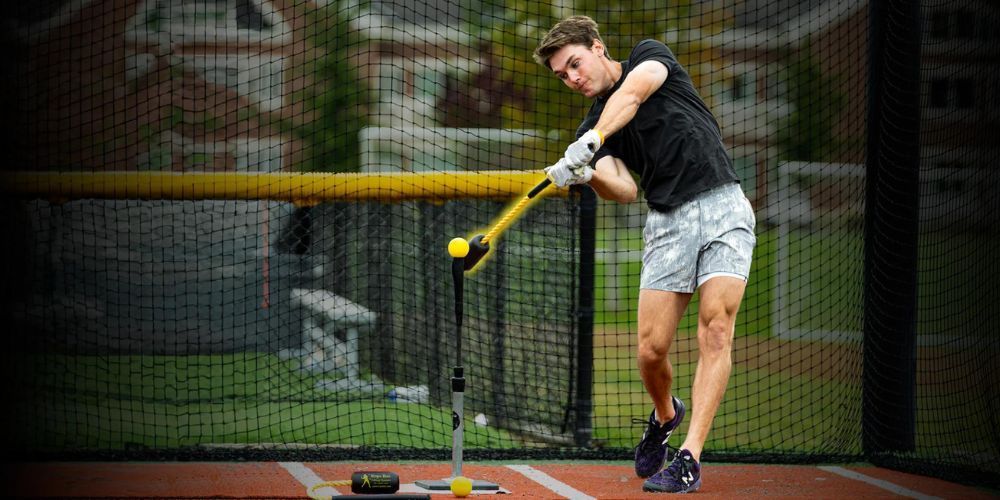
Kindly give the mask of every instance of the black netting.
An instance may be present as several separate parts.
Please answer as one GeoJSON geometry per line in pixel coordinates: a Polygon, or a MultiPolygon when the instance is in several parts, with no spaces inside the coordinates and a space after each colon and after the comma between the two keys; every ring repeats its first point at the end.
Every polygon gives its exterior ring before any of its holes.
{"type": "MultiPolygon", "coordinates": [[[[451,444],[451,373],[457,362],[466,369],[466,456],[628,458],[651,406],[636,369],[636,312],[646,204],[598,202],[595,221],[581,192],[537,201],[499,240],[479,271],[465,276],[462,358],[458,360],[448,240],[485,231],[514,199],[501,170],[536,171],[558,160],[590,105],[530,57],[546,30],[566,14],[588,14],[598,22],[612,58],[622,61],[639,40],[654,38],[669,45],[715,116],[757,219],[758,246],[736,327],[733,373],[706,445],[706,456],[731,460],[808,461],[865,459],[923,473],[999,483],[997,292],[998,216],[996,29],[1000,13],[989,1],[865,2],[844,0],[711,2],[584,1],[562,2],[145,0],[42,3],[14,8],[3,37],[13,56],[4,73],[9,152],[4,163],[2,313],[7,321],[8,441],[22,453],[102,457],[420,456],[446,457],[451,444]],[[296,176],[306,172],[358,177],[359,192],[232,190],[244,173],[296,176]],[[457,183],[431,176],[454,172],[482,174],[457,183]],[[212,182],[176,180],[223,173],[212,182]]],[[[677,394],[688,402],[697,359],[695,296],[672,350],[677,394]]]]}

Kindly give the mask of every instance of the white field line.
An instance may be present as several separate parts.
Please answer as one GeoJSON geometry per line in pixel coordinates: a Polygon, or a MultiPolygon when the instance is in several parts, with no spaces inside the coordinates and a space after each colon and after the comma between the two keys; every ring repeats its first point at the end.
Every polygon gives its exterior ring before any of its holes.
{"type": "Polygon", "coordinates": [[[867,476],[857,472],[834,466],[818,466],[819,469],[845,477],[866,483],[883,489],[895,494],[922,500],[941,500],[940,497],[936,497],[924,494],[895,484],[887,481],[867,476]]]}
{"type": "MultiPolygon", "coordinates": [[[[317,474],[308,467],[301,463],[295,462],[279,462],[279,465],[287,471],[305,487],[308,492],[315,485],[324,482],[317,474]]],[[[313,493],[318,495],[327,496],[340,495],[341,493],[335,488],[331,486],[327,486],[319,488],[313,493]]]]}
{"type": "Polygon", "coordinates": [[[566,484],[539,470],[527,465],[508,465],[507,467],[519,473],[565,498],[576,500],[594,500],[594,498],[566,484]]]}

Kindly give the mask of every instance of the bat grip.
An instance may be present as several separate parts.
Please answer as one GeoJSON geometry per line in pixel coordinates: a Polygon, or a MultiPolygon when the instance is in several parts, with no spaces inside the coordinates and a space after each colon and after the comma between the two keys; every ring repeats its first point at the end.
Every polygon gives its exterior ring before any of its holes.
{"type": "Polygon", "coordinates": [[[537,195],[548,186],[552,181],[548,178],[546,178],[543,180],[530,191],[527,193],[526,197],[530,199],[535,197],[537,195]]]}

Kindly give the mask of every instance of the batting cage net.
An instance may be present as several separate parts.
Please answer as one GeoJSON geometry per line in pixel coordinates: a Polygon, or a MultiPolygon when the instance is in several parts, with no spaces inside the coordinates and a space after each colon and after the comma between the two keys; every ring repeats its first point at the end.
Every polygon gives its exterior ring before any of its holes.
{"type": "MultiPolygon", "coordinates": [[[[588,187],[549,189],[515,215],[475,270],[461,274],[464,293],[457,298],[448,241],[483,234],[538,181],[572,141],[591,103],[531,57],[546,31],[561,18],[582,13],[596,20],[611,58],[622,62],[642,39],[667,44],[716,118],[745,194],[755,209],[757,245],[733,340],[733,371],[706,444],[706,461],[871,461],[877,464],[977,483],[1000,484],[998,291],[997,122],[996,5],[972,1],[605,1],[535,2],[493,1],[58,0],[14,6],[3,37],[14,57],[4,66],[7,154],[2,173],[4,376],[7,446],[23,457],[141,458],[292,457],[450,457],[455,367],[464,372],[464,442],[466,457],[629,458],[652,408],[636,367],[638,294],[647,204],[600,201],[588,187]]],[[[699,354],[696,293],[671,348],[675,394],[688,403],[699,354]]]]}

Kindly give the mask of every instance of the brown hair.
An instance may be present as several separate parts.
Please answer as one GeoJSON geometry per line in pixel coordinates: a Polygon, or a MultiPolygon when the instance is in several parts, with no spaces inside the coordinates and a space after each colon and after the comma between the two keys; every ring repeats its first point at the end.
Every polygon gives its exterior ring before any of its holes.
{"type": "Polygon", "coordinates": [[[610,58],[606,46],[600,36],[597,23],[588,16],[579,15],[569,17],[557,23],[547,32],[542,41],[532,54],[535,61],[551,69],[549,62],[550,57],[565,46],[577,44],[591,47],[595,39],[605,46],[605,56],[610,58]]]}

